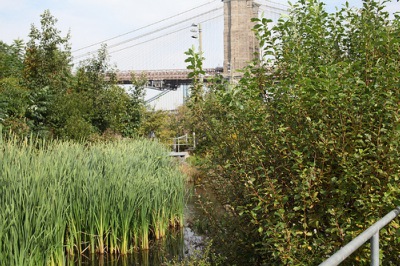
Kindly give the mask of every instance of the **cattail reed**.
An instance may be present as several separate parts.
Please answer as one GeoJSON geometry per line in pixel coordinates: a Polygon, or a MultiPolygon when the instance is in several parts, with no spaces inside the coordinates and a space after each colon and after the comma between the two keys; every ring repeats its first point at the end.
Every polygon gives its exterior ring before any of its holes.
{"type": "Polygon", "coordinates": [[[182,225],[184,198],[184,178],[177,166],[168,156],[168,152],[160,143],[143,140],[127,140],[116,142],[88,145],[57,141],[46,142],[42,141],[19,141],[15,139],[5,140],[0,138],[0,202],[2,207],[0,211],[0,265],[63,265],[65,254],[75,256],[85,253],[106,253],[127,254],[139,249],[148,249],[152,240],[162,238],[169,227],[182,225]]]}

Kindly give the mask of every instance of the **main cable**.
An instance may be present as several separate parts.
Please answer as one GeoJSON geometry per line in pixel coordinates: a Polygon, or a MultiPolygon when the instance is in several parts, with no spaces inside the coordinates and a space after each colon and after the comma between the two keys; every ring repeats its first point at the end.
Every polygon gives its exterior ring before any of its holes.
{"type": "MultiPolygon", "coordinates": [[[[284,4],[272,1],[265,0],[266,3],[262,3],[261,1],[257,4],[261,4],[259,5],[264,6],[277,10],[287,12],[290,7],[289,5],[284,4]],[[281,7],[273,6],[274,5],[278,5],[283,7],[281,7]]],[[[277,11],[276,11],[272,11],[270,12],[277,13],[277,11]]]]}
{"type": "Polygon", "coordinates": [[[214,0],[214,1],[206,3],[201,5],[185,11],[177,14],[158,21],[136,29],[130,31],[116,36],[87,46],[77,49],[71,52],[73,53],[102,44],[107,42],[127,35],[135,32],[158,24],[177,17],[190,12],[197,9],[206,6],[218,0],[214,0]]]}
{"type": "MultiPolygon", "coordinates": [[[[189,18],[182,20],[167,26],[165,26],[156,30],[146,33],[121,42],[109,46],[106,48],[111,49],[119,46],[139,39],[156,33],[164,30],[192,20],[195,18],[197,18],[223,9],[223,7],[220,7],[216,8],[189,18]]],[[[94,53],[95,52],[91,51],[77,56],[73,59],[77,59],[88,56],[94,53]]],[[[170,35],[171,33],[170,33],[151,39],[152,40],[153,40],[161,38],[161,37],[170,35]]],[[[173,33],[175,33],[181,31],[181,30],[189,28],[191,26],[172,32],[173,33]]],[[[122,49],[116,51],[124,50],[127,48],[120,48],[122,49]]],[[[129,48],[136,46],[137,45],[131,45],[133,46],[129,46],[129,48]]],[[[145,43],[148,41],[144,41],[139,44],[145,43]]],[[[111,51],[109,51],[109,53],[114,53],[111,51]]],[[[218,16],[219,17],[222,15],[218,16]]]]}
{"type": "Polygon", "coordinates": [[[164,30],[178,25],[192,20],[195,18],[202,17],[200,16],[206,15],[215,11],[222,9],[221,6],[220,8],[216,8],[212,10],[202,13],[190,18],[179,21],[167,26],[165,26],[156,30],[146,33],[118,43],[108,46],[108,48],[113,48],[130,42],[134,40],[148,36],[164,30]]]}
{"type": "MultiPolygon", "coordinates": [[[[138,46],[142,44],[148,43],[148,42],[156,40],[173,34],[187,29],[191,28],[191,26],[187,26],[187,27],[182,28],[165,34],[161,36],[158,36],[153,38],[136,44],[122,48],[117,50],[107,52],[110,54],[119,52],[130,48],[138,46]]],[[[220,15],[201,21],[200,22],[200,23],[204,23],[208,21],[210,21],[221,17],[224,15],[220,15]]]]}

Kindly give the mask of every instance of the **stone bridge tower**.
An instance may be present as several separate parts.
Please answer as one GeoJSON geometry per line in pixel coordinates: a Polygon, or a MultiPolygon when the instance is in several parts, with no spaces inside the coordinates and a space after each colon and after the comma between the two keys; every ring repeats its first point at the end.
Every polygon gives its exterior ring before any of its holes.
{"type": "Polygon", "coordinates": [[[233,78],[241,75],[236,70],[241,69],[248,65],[248,63],[254,59],[254,53],[259,51],[259,46],[255,34],[251,29],[253,28],[254,24],[251,19],[258,16],[259,5],[252,0],[223,0],[224,4],[224,76],[233,78]]]}

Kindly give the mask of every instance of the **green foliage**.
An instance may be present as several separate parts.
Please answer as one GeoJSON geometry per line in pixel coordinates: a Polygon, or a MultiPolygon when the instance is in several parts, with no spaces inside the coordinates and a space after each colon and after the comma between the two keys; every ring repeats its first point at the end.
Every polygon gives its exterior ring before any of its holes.
{"type": "MultiPolygon", "coordinates": [[[[96,55],[82,62],[78,68],[72,88],[72,95],[77,97],[76,101],[84,105],[86,104],[89,108],[84,108],[83,110],[77,109],[77,110],[83,118],[101,133],[105,131],[109,126],[110,122],[107,118],[107,109],[111,102],[110,98],[113,94],[112,89],[116,84],[114,77],[114,73],[108,63],[108,56],[106,46],[102,46],[96,55]],[[83,101],[78,98],[84,99],[83,101]]],[[[60,107],[68,113],[68,106],[60,107]]]]}
{"type": "Polygon", "coordinates": [[[56,29],[57,19],[52,16],[48,9],[41,16],[41,29],[37,29],[33,24],[29,35],[30,39],[26,46],[23,67],[23,85],[30,90],[30,106],[25,116],[33,122],[33,130],[44,136],[50,135],[50,128],[51,124],[49,118],[53,113],[53,105],[56,98],[66,92],[71,80],[71,56],[69,42],[69,34],[65,37],[60,37],[60,31],[56,29]]]}
{"type": "MultiPolygon", "coordinates": [[[[311,265],[318,264],[392,209],[398,204],[400,164],[399,157],[399,121],[400,39],[399,18],[391,22],[381,3],[371,0],[365,0],[360,11],[346,7],[332,14],[325,12],[323,3],[315,0],[302,0],[291,7],[291,13],[270,30],[268,19],[255,19],[255,27],[266,59],[259,64],[250,65],[236,88],[213,88],[202,105],[199,119],[203,129],[200,140],[213,167],[209,183],[223,206],[229,206],[229,220],[239,224],[218,230],[224,221],[214,220],[214,231],[223,235],[228,243],[235,243],[251,253],[254,263],[273,265],[311,265]]],[[[383,265],[396,265],[400,248],[396,234],[399,224],[394,221],[390,226],[381,231],[381,245],[383,265]]],[[[368,243],[344,263],[366,265],[369,261],[368,243]]],[[[240,258],[228,253],[237,263],[240,258]]]]}
{"type": "Polygon", "coordinates": [[[191,111],[186,104],[178,107],[176,111],[172,114],[170,114],[170,126],[171,130],[174,130],[175,134],[175,136],[181,136],[187,133],[188,129],[192,129],[194,128],[193,124],[194,120],[192,116],[191,115],[191,111]]]}
{"type": "Polygon", "coordinates": [[[140,78],[135,79],[136,88],[131,90],[129,93],[117,85],[115,72],[108,63],[108,58],[106,46],[104,46],[99,50],[97,55],[81,63],[78,69],[72,85],[71,89],[57,98],[53,107],[55,111],[51,118],[57,136],[69,139],[86,139],[90,137],[94,134],[102,134],[109,132],[126,137],[130,137],[135,135],[139,126],[143,110],[143,85],[140,78]],[[75,120],[79,121],[79,125],[74,125],[70,124],[75,120]]]}
{"type": "Polygon", "coordinates": [[[28,102],[28,91],[21,87],[17,79],[13,78],[4,78],[0,80],[0,119],[5,119],[9,117],[13,117],[20,118],[24,117],[28,102]]]}
{"type": "MultiPolygon", "coordinates": [[[[183,105],[178,107],[176,111],[166,111],[160,110],[146,109],[142,114],[142,118],[139,130],[138,131],[139,135],[143,137],[151,137],[151,132],[154,132],[156,139],[172,148],[173,142],[173,138],[179,137],[187,134],[191,135],[192,130],[195,129],[196,119],[193,119],[191,110],[185,105],[183,105]]],[[[186,149],[183,145],[181,148],[186,149]]]]}
{"type": "Polygon", "coordinates": [[[8,77],[21,77],[23,66],[23,44],[21,40],[16,40],[12,45],[8,45],[0,41],[0,79],[8,77]]]}
{"type": "Polygon", "coordinates": [[[144,100],[145,92],[145,87],[147,83],[147,78],[143,75],[136,76],[133,72],[131,75],[131,80],[133,87],[131,87],[129,91],[131,111],[130,109],[130,116],[131,134],[137,134],[142,123],[143,118],[145,111],[145,104],[144,100]]]}
{"type": "Polygon", "coordinates": [[[22,75],[23,61],[23,46],[22,41],[16,40],[12,45],[8,45],[0,41],[0,124],[4,124],[3,128],[4,132],[12,132],[24,135],[29,132],[29,127],[25,118],[25,114],[29,105],[28,97],[29,93],[20,83],[22,75]]]}
{"type": "Polygon", "coordinates": [[[86,92],[92,97],[93,97],[102,90],[116,83],[114,70],[112,68],[109,64],[107,49],[106,45],[102,45],[102,47],[98,50],[97,54],[81,62],[77,70],[76,79],[74,86],[74,90],[78,92],[86,92]]]}
{"type": "Polygon", "coordinates": [[[131,77],[135,88],[127,92],[117,85],[115,70],[109,65],[106,45],[102,47],[95,56],[81,63],[73,75],[72,70],[69,36],[61,37],[60,32],[56,27],[57,19],[52,16],[48,9],[41,15],[40,28],[32,27],[29,35],[30,39],[25,48],[19,39],[10,46],[0,41],[0,121],[4,126],[2,130],[25,136],[30,132],[42,137],[83,140],[92,139],[99,139],[94,135],[101,135],[131,137],[137,134],[144,109],[144,87],[146,80],[141,77],[131,77]]]}
{"type": "MultiPolygon", "coordinates": [[[[208,107],[214,108],[213,103],[216,103],[213,98],[214,97],[212,93],[206,93],[203,77],[205,73],[202,67],[204,58],[201,54],[195,52],[194,47],[184,53],[189,56],[185,61],[188,64],[187,69],[191,70],[188,77],[192,79],[192,83],[189,100],[187,99],[185,107],[181,108],[180,113],[176,118],[177,121],[176,126],[180,127],[179,132],[185,133],[194,132],[197,134],[197,139],[205,139],[205,134],[210,135],[212,131],[208,131],[208,125],[202,119],[207,116],[207,112],[210,111],[208,107]]],[[[223,80],[222,76],[218,76],[207,84],[208,89],[211,91],[225,91],[224,85],[228,85],[223,80]]]]}
{"type": "Polygon", "coordinates": [[[124,89],[118,86],[112,86],[103,91],[97,98],[96,101],[97,108],[96,113],[101,119],[103,125],[99,125],[99,129],[103,132],[107,129],[117,132],[126,133],[124,132],[129,132],[129,125],[132,108],[130,108],[131,100],[128,94],[124,90],[124,89]]]}
{"type": "Polygon", "coordinates": [[[55,93],[67,90],[68,80],[71,74],[71,57],[69,41],[69,34],[65,37],[61,37],[60,32],[56,27],[57,19],[52,16],[49,10],[45,10],[41,17],[41,28],[39,29],[32,25],[31,30],[29,35],[30,39],[26,46],[26,49],[24,61],[24,77],[27,87],[32,90],[40,89],[49,85],[51,91],[55,93]]]}
{"type": "Polygon", "coordinates": [[[71,90],[65,94],[61,95],[55,99],[53,107],[53,113],[50,117],[54,135],[60,138],[65,139],[84,140],[89,138],[93,134],[99,133],[94,126],[90,123],[90,119],[94,111],[92,102],[88,98],[88,96],[82,93],[78,93],[71,90]]]}
{"type": "Polygon", "coordinates": [[[184,62],[188,63],[187,69],[191,70],[191,71],[187,77],[191,78],[193,83],[191,87],[190,100],[190,101],[194,103],[194,104],[201,100],[203,95],[203,88],[202,77],[205,73],[203,69],[203,63],[202,63],[204,59],[201,54],[195,52],[194,47],[193,47],[184,53],[189,57],[184,62]]]}
{"type": "Polygon", "coordinates": [[[65,265],[65,254],[81,256],[84,252],[95,253],[123,254],[134,253],[137,249],[148,250],[148,240],[163,238],[168,230],[182,225],[185,187],[185,176],[179,171],[178,164],[174,163],[168,155],[168,150],[158,143],[145,140],[134,140],[107,142],[87,145],[69,142],[37,140],[20,140],[16,138],[0,138],[0,202],[3,207],[0,211],[0,265],[65,265]]]}
{"type": "Polygon", "coordinates": [[[157,110],[146,110],[143,114],[143,118],[139,132],[141,136],[146,137],[150,137],[151,132],[154,132],[156,138],[161,142],[166,143],[171,142],[171,138],[175,137],[173,129],[169,126],[171,123],[171,114],[167,111],[157,110]]]}
{"type": "Polygon", "coordinates": [[[195,253],[190,256],[186,257],[182,260],[178,262],[174,261],[168,262],[164,265],[169,266],[214,266],[223,265],[224,261],[222,257],[217,254],[213,253],[212,248],[211,250],[212,245],[212,241],[209,241],[203,249],[199,250],[195,250],[194,252],[195,253]]]}
{"type": "Polygon", "coordinates": [[[59,135],[63,137],[62,138],[66,139],[77,140],[88,140],[93,134],[97,133],[94,127],[86,120],[83,117],[79,116],[68,116],[63,126],[60,130],[59,135]]]}

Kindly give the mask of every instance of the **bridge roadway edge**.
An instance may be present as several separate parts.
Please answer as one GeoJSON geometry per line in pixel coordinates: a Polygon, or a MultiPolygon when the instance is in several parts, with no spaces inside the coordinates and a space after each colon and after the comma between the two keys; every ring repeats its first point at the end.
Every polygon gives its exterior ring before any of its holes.
{"type": "MultiPolygon", "coordinates": [[[[180,85],[184,85],[191,84],[192,80],[188,76],[191,71],[192,70],[184,69],[172,70],[147,70],[125,71],[117,71],[116,74],[117,80],[119,84],[132,84],[131,75],[133,74],[137,76],[144,76],[148,82],[148,86],[161,89],[170,89],[175,90],[180,85]]],[[[214,77],[218,75],[222,75],[224,69],[216,67],[218,68],[210,68],[204,69],[205,73],[204,78],[206,80],[214,77]]]]}

